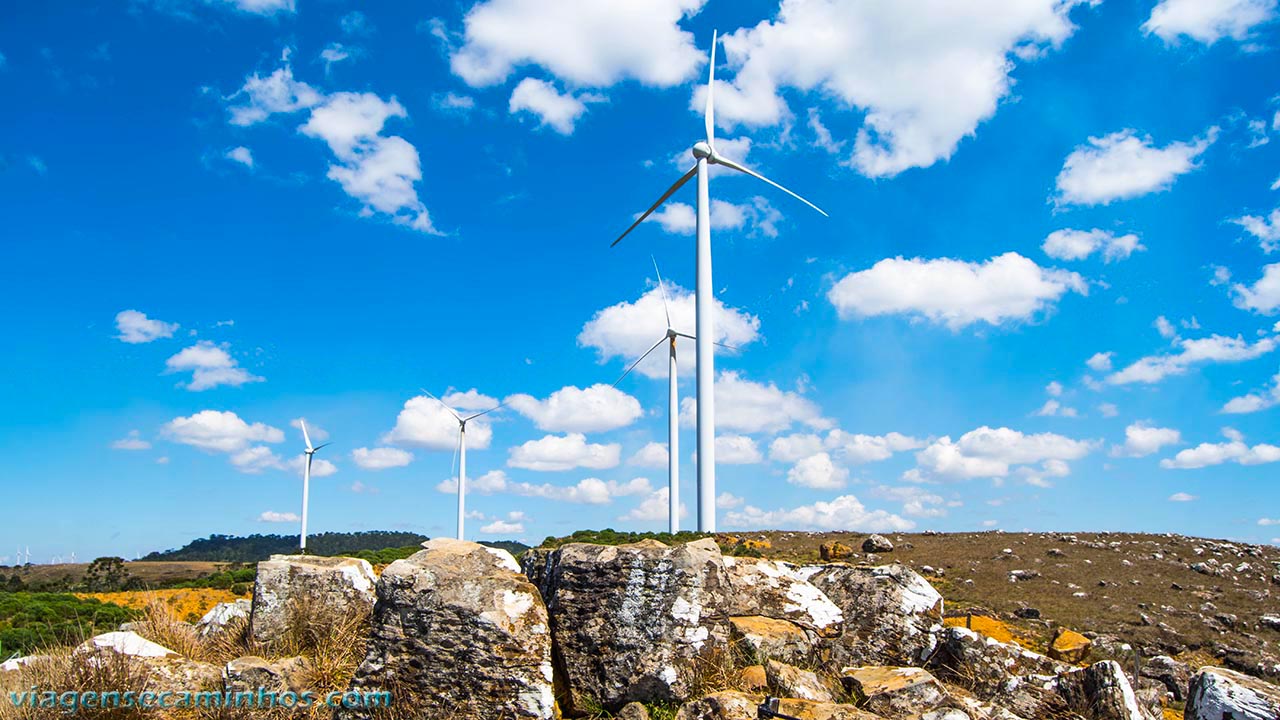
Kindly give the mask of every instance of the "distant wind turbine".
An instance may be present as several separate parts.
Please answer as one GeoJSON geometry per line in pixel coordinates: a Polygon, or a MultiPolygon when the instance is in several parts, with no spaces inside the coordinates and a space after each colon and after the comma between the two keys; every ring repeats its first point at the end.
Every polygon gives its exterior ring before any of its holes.
{"type": "Polygon", "coordinates": [[[300,420],[300,424],[306,446],[305,452],[304,475],[300,544],[301,551],[305,554],[306,548],[309,496],[309,483],[313,458],[316,451],[332,443],[327,443],[313,447],[304,420],[300,420]]]}
{"type": "Polygon", "coordinates": [[[423,388],[422,392],[434,399],[452,415],[459,422],[459,434],[458,445],[454,455],[458,460],[457,515],[457,539],[464,540],[466,467],[466,426],[468,422],[503,407],[504,402],[486,410],[465,417],[461,416],[442,400],[423,388]]]}
{"type": "Polygon", "coordinates": [[[709,165],[718,164],[763,181],[799,200],[825,216],[825,212],[799,195],[756,172],[719,154],[714,147],[714,111],[713,100],[717,35],[713,32],[704,119],[707,138],[694,144],[692,153],[696,160],[696,165],[678,179],[665,193],[613,242],[615,246],[677,191],[696,176],[697,180],[696,247],[696,349],[697,353],[696,384],[698,519],[698,530],[704,532],[715,532],[716,527],[714,379],[714,331],[709,182],[709,165]]]}

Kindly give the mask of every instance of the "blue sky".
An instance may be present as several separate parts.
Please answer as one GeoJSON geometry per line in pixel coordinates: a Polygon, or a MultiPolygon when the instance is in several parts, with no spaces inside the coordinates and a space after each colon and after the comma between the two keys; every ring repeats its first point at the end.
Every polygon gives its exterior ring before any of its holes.
{"type": "MultiPolygon", "coordinates": [[[[720,30],[717,149],[802,193],[831,213],[829,220],[752,179],[718,174],[711,181],[720,339],[742,350],[718,356],[720,529],[1133,530],[1280,542],[1280,373],[1280,71],[1275,0],[940,2],[650,0],[547,3],[505,0],[426,5],[305,0],[140,0],[10,6],[0,27],[0,190],[5,198],[0,297],[10,309],[0,365],[0,472],[5,500],[0,563],[28,544],[34,560],[148,552],[211,533],[297,532],[299,417],[333,440],[311,492],[312,531],[386,529],[452,534],[451,427],[419,387],[476,410],[510,397],[509,406],[469,432],[469,537],[538,539],[586,527],[664,529],[666,384],[661,360],[608,387],[664,330],[652,254],[661,265],[678,327],[693,332],[692,184],[614,250],[608,243],[691,164],[712,28],[720,30]]],[[[686,528],[694,523],[693,427],[684,427],[681,454],[686,528]]],[[[681,395],[692,402],[692,346],[683,344],[681,395]]]]}

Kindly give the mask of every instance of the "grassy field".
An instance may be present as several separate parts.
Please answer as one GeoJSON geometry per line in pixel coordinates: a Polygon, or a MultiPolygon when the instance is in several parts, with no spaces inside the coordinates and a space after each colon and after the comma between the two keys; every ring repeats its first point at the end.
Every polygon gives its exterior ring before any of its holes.
{"type": "Polygon", "coordinates": [[[134,610],[141,610],[154,602],[159,602],[168,607],[174,617],[189,622],[195,622],[216,605],[223,602],[232,602],[237,599],[251,597],[251,593],[238,595],[229,590],[206,588],[197,589],[171,589],[93,593],[75,593],[76,597],[83,599],[92,599],[134,610]]]}
{"type": "MultiPolygon", "coordinates": [[[[129,562],[124,564],[130,576],[139,580],[149,587],[156,587],[193,579],[223,571],[229,567],[229,563],[201,562],[129,562]]],[[[17,575],[25,585],[34,588],[78,582],[89,567],[88,563],[31,565],[18,568],[10,567],[0,567],[0,574],[8,576],[17,575]]]]}

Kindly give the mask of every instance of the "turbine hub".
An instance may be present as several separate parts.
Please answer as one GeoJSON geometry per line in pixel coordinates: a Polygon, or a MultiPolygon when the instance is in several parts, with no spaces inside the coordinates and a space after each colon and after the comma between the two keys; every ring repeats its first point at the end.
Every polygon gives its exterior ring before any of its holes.
{"type": "Polygon", "coordinates": [[[699,141],[692,147],[692,153],[696,159],[712,159],[714,155],[712,149],[708,143],[704,141],[699,141]]]}

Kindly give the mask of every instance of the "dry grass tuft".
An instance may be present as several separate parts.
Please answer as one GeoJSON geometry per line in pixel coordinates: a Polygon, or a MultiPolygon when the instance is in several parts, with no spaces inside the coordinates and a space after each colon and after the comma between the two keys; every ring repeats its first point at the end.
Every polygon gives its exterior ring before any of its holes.
{"type": "Polygon", "coordinates": [[[143,610],[142,616],[134,623],[133,628],[136,633],[191,660],[206,661],[210,659],[207,647],[202,641],[196,629],[190,624],[178,618],[171,606],[162,601],[156,600],[147,605],[143,610]]]}

